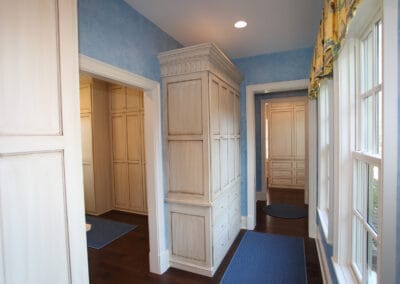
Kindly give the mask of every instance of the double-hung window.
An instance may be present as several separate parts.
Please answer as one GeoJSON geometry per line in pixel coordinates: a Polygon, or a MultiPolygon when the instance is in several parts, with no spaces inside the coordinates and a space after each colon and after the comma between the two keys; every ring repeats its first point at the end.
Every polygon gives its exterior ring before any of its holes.
{"type": "Polygon", "coordinates": [[[381,201],[381,175],[382,135],[382,21],[377,19],[369,27],[358,42],[358,71],[356,76],[358,83],[356,94],[356,108],[355,112],[356,118],[356,145],[352,154],[354,167],[353,176],[353,198],[352,221],[352,268],[361,283],[377,283],[379,249],[380,245],[381,201]]]}

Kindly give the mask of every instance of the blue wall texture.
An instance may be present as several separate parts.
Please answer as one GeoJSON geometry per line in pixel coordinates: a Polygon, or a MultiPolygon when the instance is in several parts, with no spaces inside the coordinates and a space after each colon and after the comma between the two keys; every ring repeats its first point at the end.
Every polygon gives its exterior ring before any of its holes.
{"type": "Polygon", "coordinates": [[[247,148],[246,113],[246,86],[254,84],[258,84],[275,82],[296,80],[309,78],[309,74],[313,52],[313,48],[300,49],[284,52],[267,54],[244,58],[239,58],[232,60],[244,76],[244,80],[241,85],[240,112],[241,110],[241,160],[242,182],[241,188],[242,192],[241,198],[242,198],[241,210],[242,216],[247,215],[247,148]]]}
{"type": "Polygon", "coordinates": [[[160,67],[156,56],[160,52],[182,47],[182,45],[143,16],[122,0],[78,0],[79,49],[80,53],[153,80],[160,81],[160,67]]]}

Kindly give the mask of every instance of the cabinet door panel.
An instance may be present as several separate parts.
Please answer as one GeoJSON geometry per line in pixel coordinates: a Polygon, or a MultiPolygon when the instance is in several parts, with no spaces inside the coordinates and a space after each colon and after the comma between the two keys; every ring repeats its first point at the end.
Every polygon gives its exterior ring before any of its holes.
{"type": "Polygon", "coordinates": [[[92,128],[91,115],[89,114],[81,114],[81,133],[82,153],[82,158],[83,162],[90,162],[90,164],[93,160],[92,141],[92,128]]]}
{"type": "Polygon", "coordinates": [[[133,111],[138,111],[143,107],[142,104],[142,95],[143,91],[139,89],[127,88],[126,89],[127,94],[126,101],[126,105],[128,110],[133,111]]]}
{"type": "Polygon", "coordinates": [[[223,135],[227,135],[228,133],[228,95],[229,95],[227,87],[223,84],[220,89],[219,104],[219,110],[220,130],[220,134],[223,135]]]}
{"type": "Polygon", "coordinates": [[[234,111],[234,105],[235,95],[233,91],[231,90],[229,90],[227,98],[227,112],[228,130],[228,134],[230,135],[234,135],[234,116],[235,118],[234,111]]]}
{"type": "Polygon", "coordinates": [[[80,86],[80,106],[81,112],[90,112],[92,103],[91,102],[91,84],[89,83],[87,83],[80,86]]]}
{"type": "Polygon", "coordinates": [[[214,80],[212,80],[210,84],[210,126],[211,134],[218,134],[220,133],[219,128],[220,128],[219,121],[219,93],[220,85],[218,81],[214,80]]]}
{"type": "Polygon", "coordinates": [[[212,139],[211,152],[211,173],[212,187],[212,191],[214,196],[219,193],[221,189],[220,174],[220,140],[218,139],[214,139],[213,141],[212,139]]]}
{"type": "Polygon", "coordinates": [[[294,126],[295,136],[294,146],[295,152],[295,157],[298,159],[304,159],[305,157],[305,112],[304,107],[300,107],[302,108],[295,108],[294,112],[295,120],[294,119],[295,128],[294,126]]]}
{"type": "Polygon", "coordinates": [[[130,198],[129,189],[128,168],[128,164],[126,163],[114,163],[113,167],[114,179],[114,192],[115,204],[117,207],[124,208],[129,208],[129,202],[130,198]]]}
{"type": "Polygon", "coordinates": [[[228,143],[227,139],[221,139],[220,142],[220,164],[221,180],[221,184],[222,190],[227,184],[228,186],[228,143]]]}
{"type": "Polygon", "coordinates": [[[112,88],[111,89],[111,110],[114,111],[120,111],[126,108],[126,99],[125,88],[123,87],[114,87],[112,88]]]}
{"type": "Polygon", "coordinates": [[[116,160],[122,161],[126,159],[126,133],[125,116],[123,115],[112,115],[112,131],[113,153],[113,159],[116,160]]]}
{"type": "Polygon", "coordinates": [[[292,154],[292,125],[293,119],[291,110],[282,110],[276,111],[274,110],[270,112],[269,124],[270,134],[270,156],[269,154],[270,159],[279,158],[291,158],[292,154]]]}
{"type": "Polygon", "coordinates": [[[143,211],[144,207],[144,198],[143,189],[142,172],[142,168],[140,164],[134,164],[130,163],[128,167],[129,169],[129,181],[130,201],[130,205],[133,210],[143,211]]]}
{"type": "Polygon", "coordinates": [[[230,139],[232,138],[228,139],[228,178],[229,182],[232,182],[235,178],[235,154],[236,150],[235,147],[235,143],[234,139],[230,139]]]}
{"type": "Polygon", "coordinates": [[[84,189],[85,203],[85,207],[86,211],[88,211],[95,212],[96,208],[95,207],[95,197],[94,180],[93,165],[91,164],[85,164],[84,162],[83,167],[83,173],[84,189]]]}
{"type": "Polygon", "coordinates": [[[127,144],[128,160],[131,161],[140,161],[141,159],[141,143],[142,139],[141,120],[140,115],[136,113],[132,114],[127,114],[126,118],[127,128],[127,144]]]}
{"type": "Polygon", "coordinates": [[[202,134],[203,130],[202,118],[202,83],[201,79],[192,80],[181,82],[177,82],[168,84],[167,97],[167,103],[168,135],[174,135],[185,134],[189,135],[194,134],[202,134]]]}

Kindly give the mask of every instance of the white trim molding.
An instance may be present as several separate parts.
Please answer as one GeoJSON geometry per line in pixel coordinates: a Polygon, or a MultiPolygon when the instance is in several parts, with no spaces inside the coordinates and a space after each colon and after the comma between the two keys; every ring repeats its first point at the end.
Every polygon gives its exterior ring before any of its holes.
{"type": "Polygon", "coordinates": [[[398,166],[398,98],[399,94],[398,83],[398,0],[384,0],[383,3],[383,99],[383,145],[382,168],[382,234],[381,238],[382,242],[382,250],[380,279],[378,280],[382,283],[398,283],[399,279],[397,279],[396,255],[398,246],[397,241],[400,237],[396,235],[397,214],[397,194],[398,184],[397,180],[398,166]]]}
{"type": "MultiPolygon", "coordinates": [[[[250,85],[246,86],[246,118],[247,140],[247,229],[253,230],[255,226],[256,206],[256,152],[255,141],[256,143],[255,134],[255,95],[259,93],[269,93],[287,91],[303,90],[308,88],[309,79],[304,79],[302,80],[287,81],[250,85]]],[[[311,212],[316,211],[315,204],[309,204],[309,211],[311,212]]],[[[315,222],[315,219],[309,221],[315,222]]]]}
{"type": "Polygon", "coordinates": [[[127,71],[89,57],[81,54],[79,57],[80,63],[80,71],[90,74],[97,78],[113,83],[123,84],[123,85],[142,88],[144,91],[144,107],[145,111],[144,116],[146,168],[146,173],[147,189],[149,236],[150,254],[149,252],[150,272],[158,274],[161,274],[169,268],[169,252],[165,243],[165,223],[164,200],[163,178],[162,163],[162,144],[160,88],[160,84],[157,82],[127,71]]]}

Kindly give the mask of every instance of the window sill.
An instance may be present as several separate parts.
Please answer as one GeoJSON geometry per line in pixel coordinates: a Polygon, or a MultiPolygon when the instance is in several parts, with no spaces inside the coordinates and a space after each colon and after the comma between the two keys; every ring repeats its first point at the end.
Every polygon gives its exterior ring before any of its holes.
{"type": "Polygon", "coordinates": [[[329,229],[329,218],[327,210],[324,210],[318,209],[318,214],[320,222],[324,234],[325,240],[328,242],[326,243],[330,243],[330,241],[328,237],[329,229]]]}
{"type": "Polygon", "coordinates": [[[359,284],[359,282],[355,276],[350,266],[346,265],[339,265],[332,257],[332,261],[337,279],[338,283],[357,284],[359,284]]]}

